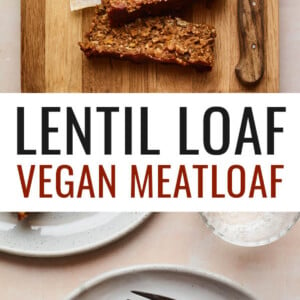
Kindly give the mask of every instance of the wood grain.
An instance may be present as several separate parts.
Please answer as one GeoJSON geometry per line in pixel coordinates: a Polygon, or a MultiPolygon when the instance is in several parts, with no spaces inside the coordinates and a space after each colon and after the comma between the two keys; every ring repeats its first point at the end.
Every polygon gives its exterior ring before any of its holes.
{"type": "Polygon", "coordinates": [[[213,25],[217,28],[216,53],[216,62],[212,71],[205,73],[199,72],[192,68],[184,68],[177,66],[151,63],[139,64],[107,58],[86,59],[80,52],[77,44],[89,29],[94,13],[94,8],[86,9],[78,13],[71,13],[69,7],[69,0],[22,0],[22,91],[27,92],[37,91],[44,92],[279,92],[279,81],[278,0],[272,0],[264,1],[265,39],[265,50],[266,54],[265,69],[265,75],[257,87],[253,88],[241,85],[237,79],[234,71],[240,56],[238,37],[237,0],[199,0],[183,12],[183,17],[188,20],[199,23],[208,23],[213,25]]]}
{"type": "Polygon", "coordinates": [[[69,3],[68,1],[56,0],[46,0],[45,29],[45,84],[46,92],[82,92],[82,58],[77,46],[76,41],[79,41],[82,37],[82,12],[71,13],[69,3]]]}
{"type": "Polygon", "coordinates": [[[265,40],[265,48],[267,52],[266,55],[265,62],[267,66],[267,71],[265,75],[266,79],[265,78],[267,86],[266,89],[269,92],[279,92],[279,80],[280,78],[279,65],[279,13],[278,2],[270,1],[264,1],[268,3],[267,7],[268,11],[265,15],[265,21],[267,25],[265,31],[265,37],[267,34],[267,38],[265,40]],[[273,23],[275,19],[275,24],[273,23]]]}
{"type": "Polygon", "coordinates": [[[22,14],[21,23],[21,88],[23,92],[44,92],[46,84],[45,73],[45,0],[21,0],[21,16],[22,14]]]}
{"type": "Polygon", "coordinates": [[[239,33],[240,55],[240,60],[235,69],[236,75],[241,83],[245,85],[257,85],[263,76],[264,74],[264,0],[238,0],[238,21],[239,33]]]}
{"type": "MultiPolygon", "coordinates": [[[[231,19],[230,9],[233,7],[232,3],[237,1],[215,0],[213,1],[199,1],[194,4],[193,13],[193,21],[199,23],[205,22],[209,24],[213,24],[216,28],[217,32],[217,36],[215,50],[216,59],[214,69],[210,72],[205,74],[194,72],[193,77],[193,83],[192,92],[230,92],[230,73],[233,72],[230,59],[231,55],[231,50],[233,45],[232,41],[234,36],[231,31],[230,25],[231,19]]],[[[235,6],[234,10],[236,11],[236,6],[235,6]]]]}

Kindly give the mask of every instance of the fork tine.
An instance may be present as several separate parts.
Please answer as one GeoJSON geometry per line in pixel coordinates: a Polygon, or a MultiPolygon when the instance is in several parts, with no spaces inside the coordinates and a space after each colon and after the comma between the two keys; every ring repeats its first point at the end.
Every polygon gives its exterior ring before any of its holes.
{"type": "Polygon", "coordinates": [[[175,299],[159,295],[151,293],[149,293],[138,291],[131,291],[133,294],[143,297],[147,299],[154,300],[175,300],[175,299]]]}

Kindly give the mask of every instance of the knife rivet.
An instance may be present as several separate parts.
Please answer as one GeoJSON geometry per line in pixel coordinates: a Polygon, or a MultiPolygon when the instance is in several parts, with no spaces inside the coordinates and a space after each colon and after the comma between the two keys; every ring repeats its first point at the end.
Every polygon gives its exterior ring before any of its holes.
{"type": "Polygon", "coordinates": [[[252,3],[252,6],[256,6],[256,2],[254,0],[252,3]]]}
{"type": "Polygon", "coordinates": [[[252,45],[252,49],[256,49],[256,44],[254,42],[252,45]]]}

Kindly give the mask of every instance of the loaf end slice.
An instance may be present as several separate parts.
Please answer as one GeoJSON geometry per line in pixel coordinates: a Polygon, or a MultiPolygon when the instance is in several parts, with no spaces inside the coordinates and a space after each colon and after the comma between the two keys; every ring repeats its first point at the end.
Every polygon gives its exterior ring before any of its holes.
{"type": "Polygon", "coordinates": [[[111,25],[114,26],[122,25],[129,22],[134,20],[140,17],[155,16],[166,14],[171,14],[180,10],[184,6],[188,5],[192,0],[102,0],[102,2],[106,8],[109,18],[111,25]]]}

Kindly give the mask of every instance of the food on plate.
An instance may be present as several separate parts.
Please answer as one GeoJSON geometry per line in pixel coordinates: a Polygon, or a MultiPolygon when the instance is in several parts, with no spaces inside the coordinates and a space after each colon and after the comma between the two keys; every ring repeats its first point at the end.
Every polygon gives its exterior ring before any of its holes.
{"type": "Polygon", "coordinates": [[[26,212],[18,212],[18,220],[20,220],[20,221],[26,218],[28,215],[26,212]]]}
{"type": "Polygon", "coordinates": [[[172,63],[184,66],[194,66],[201,69],[210,70],[214,62],[214,47],[216,35],[216,31],[214,27],[206,24],[193,24],[176,17],[166,16],[160,16],[143,18],[139,18],[132,22],[120,27],[112,27],[109,22],[108,14],[105,6],[101,5],[96,8],[96,16],[93,21],[90,31],[87,35],[87,41],[80,43],[81,50],[85,53],[87,57],[94,56],[111,56],[129,59],[138,62],[149,60],[165,63],[172,63]]]}
{"type": "Polygon", "coordinates": [[[163,13],[168,13],[171,11],[177,11],[189,2],[189,0],[130,0],[106,0],[101,2],[106,4],[105,5],[107,8],[107,12],[112,26],[120,25],[136,19],[136,18],[154,15],[159,15],[163,13]]]}

